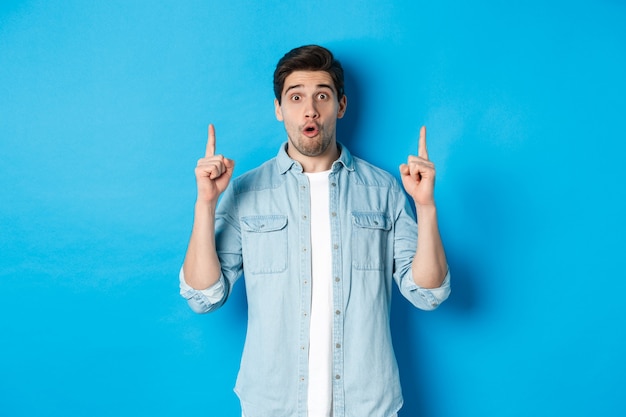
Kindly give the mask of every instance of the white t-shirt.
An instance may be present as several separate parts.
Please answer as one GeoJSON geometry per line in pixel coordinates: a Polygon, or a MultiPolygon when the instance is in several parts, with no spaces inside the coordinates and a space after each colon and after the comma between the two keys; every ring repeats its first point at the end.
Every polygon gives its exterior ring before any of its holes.
{"type": "Polygon", "coordinates": [[[311,209],[310,213],[311,237],[312,292],[311,303],[309,355],[308,407],[308,417],[332,417],[332,411],[332,317],[332,251],[329,209],[329,185],[328,176],[330,171],[306,173],[310,184],[311,209]]]}

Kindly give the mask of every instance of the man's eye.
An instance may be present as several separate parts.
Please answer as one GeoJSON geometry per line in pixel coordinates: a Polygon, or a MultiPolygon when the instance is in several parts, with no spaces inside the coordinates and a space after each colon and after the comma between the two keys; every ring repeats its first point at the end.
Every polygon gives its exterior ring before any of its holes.
{"type": "Polygon", "coordinates": [[[326,100],[328,97],[329,96],[325,93],[320,93],[318,96],[320,100],[326,100]]]}
{"type": "Polygon", "coordinates": [[[293,101],[299,101],[301,97],[298,95],[293,95],[292,98],[293,101]]]}

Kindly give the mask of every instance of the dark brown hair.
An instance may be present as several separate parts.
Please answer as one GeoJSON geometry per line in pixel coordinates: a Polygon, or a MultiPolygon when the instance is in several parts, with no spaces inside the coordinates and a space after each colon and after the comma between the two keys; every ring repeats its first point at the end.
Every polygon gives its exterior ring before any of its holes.
{"type": "Polygon", "coordinates": [[[326,48],[316,45],[307,45],[293,49],[284,55],[279,61],[274,72],[273,84],[275,96],[280,105],[282,92],[285,80],[293,71],[325,71],[331,76],[337,93],[337,99],[340,100],[344,95],[344,73],[340,62],[334,58],[333,54],[326,48]]]}

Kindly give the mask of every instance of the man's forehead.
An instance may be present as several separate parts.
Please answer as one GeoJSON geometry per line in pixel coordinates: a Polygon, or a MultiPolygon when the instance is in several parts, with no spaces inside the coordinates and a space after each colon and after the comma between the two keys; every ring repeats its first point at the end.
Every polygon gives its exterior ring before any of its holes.
{"type": "Polygon", "coordinates": [[[329,86],[334,92],[334,84],[332,78],[328,72],[324,71],[303,71],[299,70],[293,72],[286,77],[283,88],[283,92],[287,91],[287,90],[298,86],[305,87],[329,86]]]}

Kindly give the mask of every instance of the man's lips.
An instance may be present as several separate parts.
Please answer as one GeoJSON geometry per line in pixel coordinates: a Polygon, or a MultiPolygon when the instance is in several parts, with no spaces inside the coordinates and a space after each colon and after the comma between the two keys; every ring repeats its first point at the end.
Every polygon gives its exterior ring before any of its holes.
{"type": "Polygon", "coordinates": [[[317,135],[319,133],[319,129],[317,125],[315,124],[308,124],[303,127],[302,132],[305,136],[309,137],[313,137],[317,135]]]}

